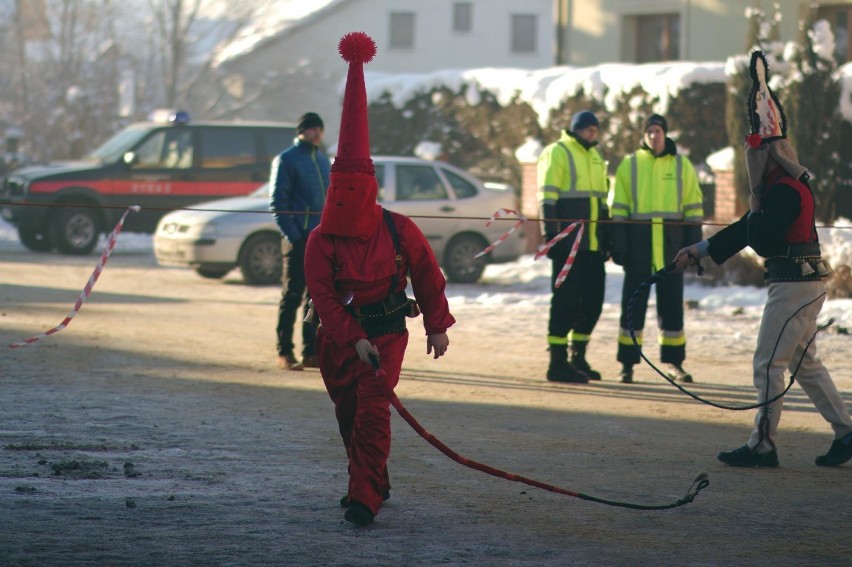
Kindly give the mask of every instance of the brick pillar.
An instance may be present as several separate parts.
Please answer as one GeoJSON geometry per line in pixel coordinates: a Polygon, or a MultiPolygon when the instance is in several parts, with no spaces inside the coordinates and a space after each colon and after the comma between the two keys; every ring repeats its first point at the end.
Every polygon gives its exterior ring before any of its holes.
{"type": "Polygon", "coordinates": [[[715,199],[714,216],[712,220],[719,222],[727,222],[741,217],[745,212],[745,206],[737,197],[734,185],[734,176],[732,170],[714,170],[715,184],[715,199]]]}
{"type": "MultiPolygon", "coordinates": [[[[537,166],[535,162],[532,163],[521,163],[522,182],[521,185],[521,214],[528,218],[538,218],[540,213],[537,195],[538,188],[537,183],[537,166]]],[[[531,220],[525,224],[524,230],[526,237],[527,248],[526,253],[534,253],[542,242],[540,222],[531,220]]]]}

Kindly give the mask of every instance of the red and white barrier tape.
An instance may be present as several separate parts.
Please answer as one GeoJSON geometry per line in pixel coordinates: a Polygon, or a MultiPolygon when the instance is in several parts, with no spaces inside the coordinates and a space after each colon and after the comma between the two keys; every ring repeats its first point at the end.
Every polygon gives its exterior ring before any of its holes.
{"type": "Polygon", "coordinates": [[[506,209],[498,209],[486,224],[486,229],[494,222],[496,218],[508,215],[515,215],[519,219],[511,229],[502,235],[494,242],[473,257],[478,258],[490,252],[497,246],[503,242],[518,228],[527,220],[525,217],[514,210],[506,209]]]}
{"type": "Polygon", "coordinates": [[[55,327],[41,334],[16,343],[11,343],[10,348],[17,348],[29,345],[60,331],[69,325],[71,320],[81,308],[84,301],[90,294],[94,286],[105,266],[107,261],[115,246],[118,234],[122,230],[125,219],[130,212],[138,212],[142,209],[137,205],[128,207],[119,220],[109,237],[107,246],[102,253],[97,264],[86,285],[77,300],[73,308],[62,322],[55,327]]]}
{"type": "Polygon", "coordinates": [[[564,229],[551,240],[540,247],[533,260],[537,260],[546,255],[549,250],[557,243],[568,236],[576,227],[578,229],[568,257],[563,267],[557,276],[554,286],[557,288],[564,282],[572,266],[584,232],[584,224],[578,221],[571,224],[564,229]]]}

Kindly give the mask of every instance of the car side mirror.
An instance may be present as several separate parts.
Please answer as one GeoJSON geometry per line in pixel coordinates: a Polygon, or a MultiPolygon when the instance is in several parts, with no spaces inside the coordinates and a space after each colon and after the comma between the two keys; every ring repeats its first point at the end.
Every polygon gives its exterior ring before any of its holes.
{"type": "Polygon", "coordinates": [[[123,154],[122,162],[127,166],[131,166],[135,164],[138,160],[138,156],[134,151],[128,151],[123,154]]]}

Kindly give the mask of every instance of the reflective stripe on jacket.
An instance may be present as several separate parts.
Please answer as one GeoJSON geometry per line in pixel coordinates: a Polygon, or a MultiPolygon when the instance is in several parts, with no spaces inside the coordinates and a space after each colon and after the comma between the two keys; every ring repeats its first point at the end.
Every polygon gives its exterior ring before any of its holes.
{"type": "Polygon", "coordinates": [[[564,219],[542,223],[542,232],[547,236],[553,236],[570,224],[572,220],[581,219],[590,221],[585,228],[581,248],[596,251],[600,249],[598,229],[599,225],[596,221],[609,218],[606,208],[607,187],[606,164],[598,149],[592,147],[587,149],[575,137],[564,131],[559,141],[547,146],[540,155],[537,164],[538,198],[543,219],[564,219]]]}
{"type": "Polygon", "coordinates": [[[680,155],[668,154],[657,157],[650,151],[644,148],[624,159],[617,170],[615,185],[610,206],[613,221],[652,221],[649,223],[613,223],[613,255],[620,254],[626,268],[653,272],[665,266],[681,248],[702,239],[700,223],[703,219],[703,198],[694,168],[689,160],[680,155]]]}

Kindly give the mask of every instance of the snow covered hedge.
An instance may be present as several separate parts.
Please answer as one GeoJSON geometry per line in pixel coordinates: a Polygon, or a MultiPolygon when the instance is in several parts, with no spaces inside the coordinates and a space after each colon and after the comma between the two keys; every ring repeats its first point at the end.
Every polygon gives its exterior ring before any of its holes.
{"type": "Polygon", "coordinates": [[[724,63],[673,62],[662,64],[609,64],[592,67],[558,67],[536,71],[513,69],[485,69],[448,71],[411,75],[368,73],[366,77],[373,149],[374,153],[411,154],[422,141],[441,146],[447,160],[485,178],[505,181],[519,187],[520,167],[514,151],[531,138],[544,145],[557,139],[576,111],[590,109],[596,113],[602,125],[601,148],[613,171],[624,156],[635,151],[641,140],[643,121],[654,112],[668,116],[670,135],[698,167],[709,154],[727,145],[724,117],[726,79],[724,63]]]}

